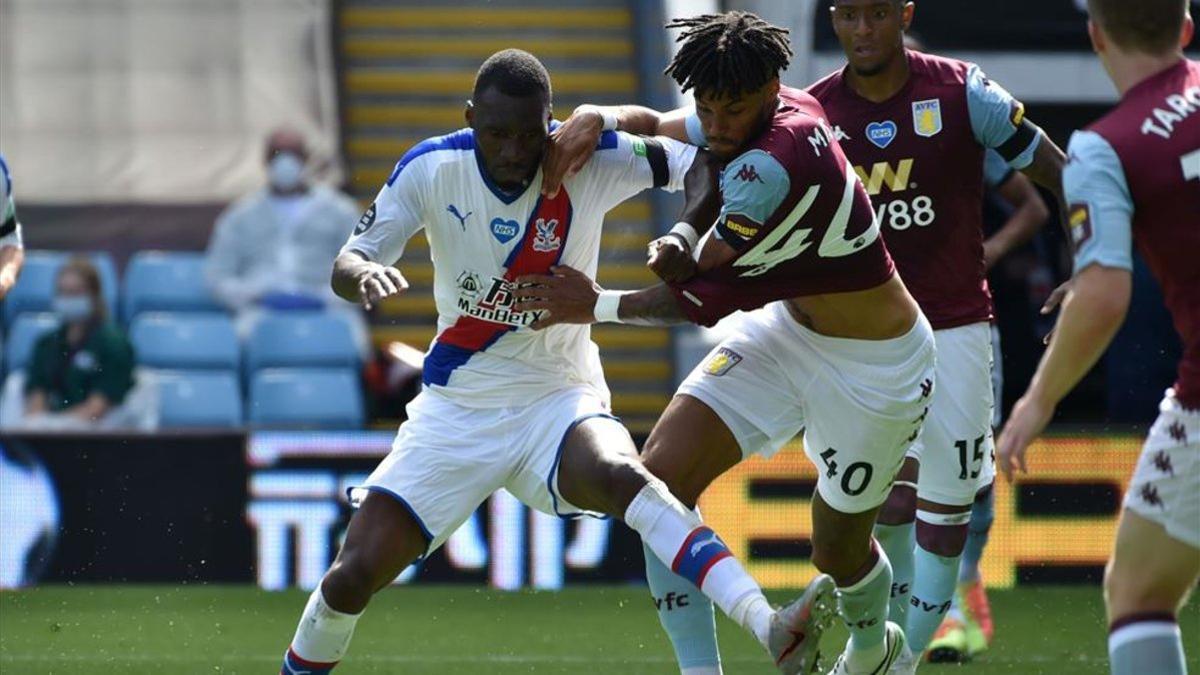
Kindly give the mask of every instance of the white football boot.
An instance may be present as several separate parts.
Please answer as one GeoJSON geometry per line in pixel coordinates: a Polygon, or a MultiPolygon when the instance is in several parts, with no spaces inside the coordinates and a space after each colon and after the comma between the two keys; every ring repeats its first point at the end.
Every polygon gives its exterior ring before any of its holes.
{"type": "Polygon", "coordinates": [[[819,671],[819,644],[824,631],[832,624],[836,615],[836,584],[830,576],[821,574],[812,580],[803,594],[791,604],[777,610],[771,619],[768,641],[768,649],[780,672],[790,675],[808,675],[819,671]]]}
{"type": "Polygon", "coordinates": [[[866,670],[851,670],[848,665],[847,655],[849,651],[849,642],[845,651],[841,654],[828,675],[890,675],[899,674],[908,675],[915,672],[916,661],[912,656],[908,648],[903,630],[896,623],[888,621],[885,627],[884,655],[880,662],[866,670]]]}

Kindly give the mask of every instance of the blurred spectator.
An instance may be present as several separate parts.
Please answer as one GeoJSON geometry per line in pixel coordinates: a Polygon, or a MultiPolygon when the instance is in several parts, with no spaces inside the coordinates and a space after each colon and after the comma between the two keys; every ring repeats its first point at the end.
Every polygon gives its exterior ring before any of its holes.
{"type": "Polygon", "coordinates": [[[6,161],[0,153],[0,300],[5,297],[16,281],[24,258],[22,236],[19,222],[16,217],[15,202],[13,196],[13,183],[6,161]]]}
{"type": "Polygon", "coordinates": [[[86,257],[76,257],[67,262],[58,273],[53,309],[61,325],[41,337],[35,345],[24,385],[25,401],[22,426],[35,428],[76,429],[139,426],[133,419],[140,416],[153,416],[153,410],[123,406],[130,398],[135,385],[133,349],[126,335],[108,316],[98,271],[86,257]]]}
{"type": "Polygon", "coordinates": [[[328,187],[310,184],[305,174],[308,151],[303,137],[296,131],[281,128],[268,137],[265,157],[269,185],[240,199],[219,216],[207,253],[205,277],[219,300],[237,315],[239,333],[245,337],[262,311],[328,308],[343,313],[349,320],[361,350],[365,351],[367,340],[365,319],[357,307],[334,296],[329,283],[333,261],[359,218],[359,209],[352,199],[328,187]]]}

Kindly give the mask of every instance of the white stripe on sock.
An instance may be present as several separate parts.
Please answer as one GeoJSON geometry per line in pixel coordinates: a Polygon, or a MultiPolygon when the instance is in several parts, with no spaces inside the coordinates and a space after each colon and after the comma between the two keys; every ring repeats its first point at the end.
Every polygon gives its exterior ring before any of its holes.
{"type": "Polygon", "coordinates": [[[957,526],[969,523],[971,514],[968,506],[968,510],[960,513],[938,513],[922,510],[917,510],[916,515],[917,519],[928,524],[938,526],[957,526]]]}

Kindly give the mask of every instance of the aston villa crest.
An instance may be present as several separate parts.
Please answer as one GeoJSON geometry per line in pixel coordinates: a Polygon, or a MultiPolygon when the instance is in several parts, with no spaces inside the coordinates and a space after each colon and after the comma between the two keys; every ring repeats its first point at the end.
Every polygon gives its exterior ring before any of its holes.
{"type": "Polygon", "coordinates": [[[915,134],[924,137],[931,137],[937,134],[943,129],[943,125],[940,107],[940,99],[929,99],[931,100],[916,101],[912,103],[913,121],[915,134]]]}

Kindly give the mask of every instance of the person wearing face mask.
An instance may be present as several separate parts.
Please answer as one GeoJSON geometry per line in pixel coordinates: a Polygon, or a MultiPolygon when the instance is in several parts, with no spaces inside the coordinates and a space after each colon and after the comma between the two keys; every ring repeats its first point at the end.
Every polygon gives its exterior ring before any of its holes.
{"type": "Polygon", "coordinates": [[[238,200],[219,216],[207,251],[205,268],[206,280],[220,302],[237,315],[239,332],[245,337],[263,311],[325,308],[345,313],[364,351],[368,340],[365,322],[357,307],[337,298],[329,287],[328,274],[339,251],[359,217],[359,209],[351,199],[333,189],[310,183],[306,174],[308,151],[303,136],[291,129],[279,129],[268,136],[265,154],[267,185],[238,200]]]}
{"type": "Polygon", "coordinates": [[[63,266],[58,275],[52,307],[60,322],[60,327],[42,336],[35,345],[25,384],[25,423],[30,426],[61,428],[83,428],[107,425],[108,419],[126,399],[135,386],[133,349],[126,335],[109,317],[97,269],[85,258],[73,258],[63,266]]]}

